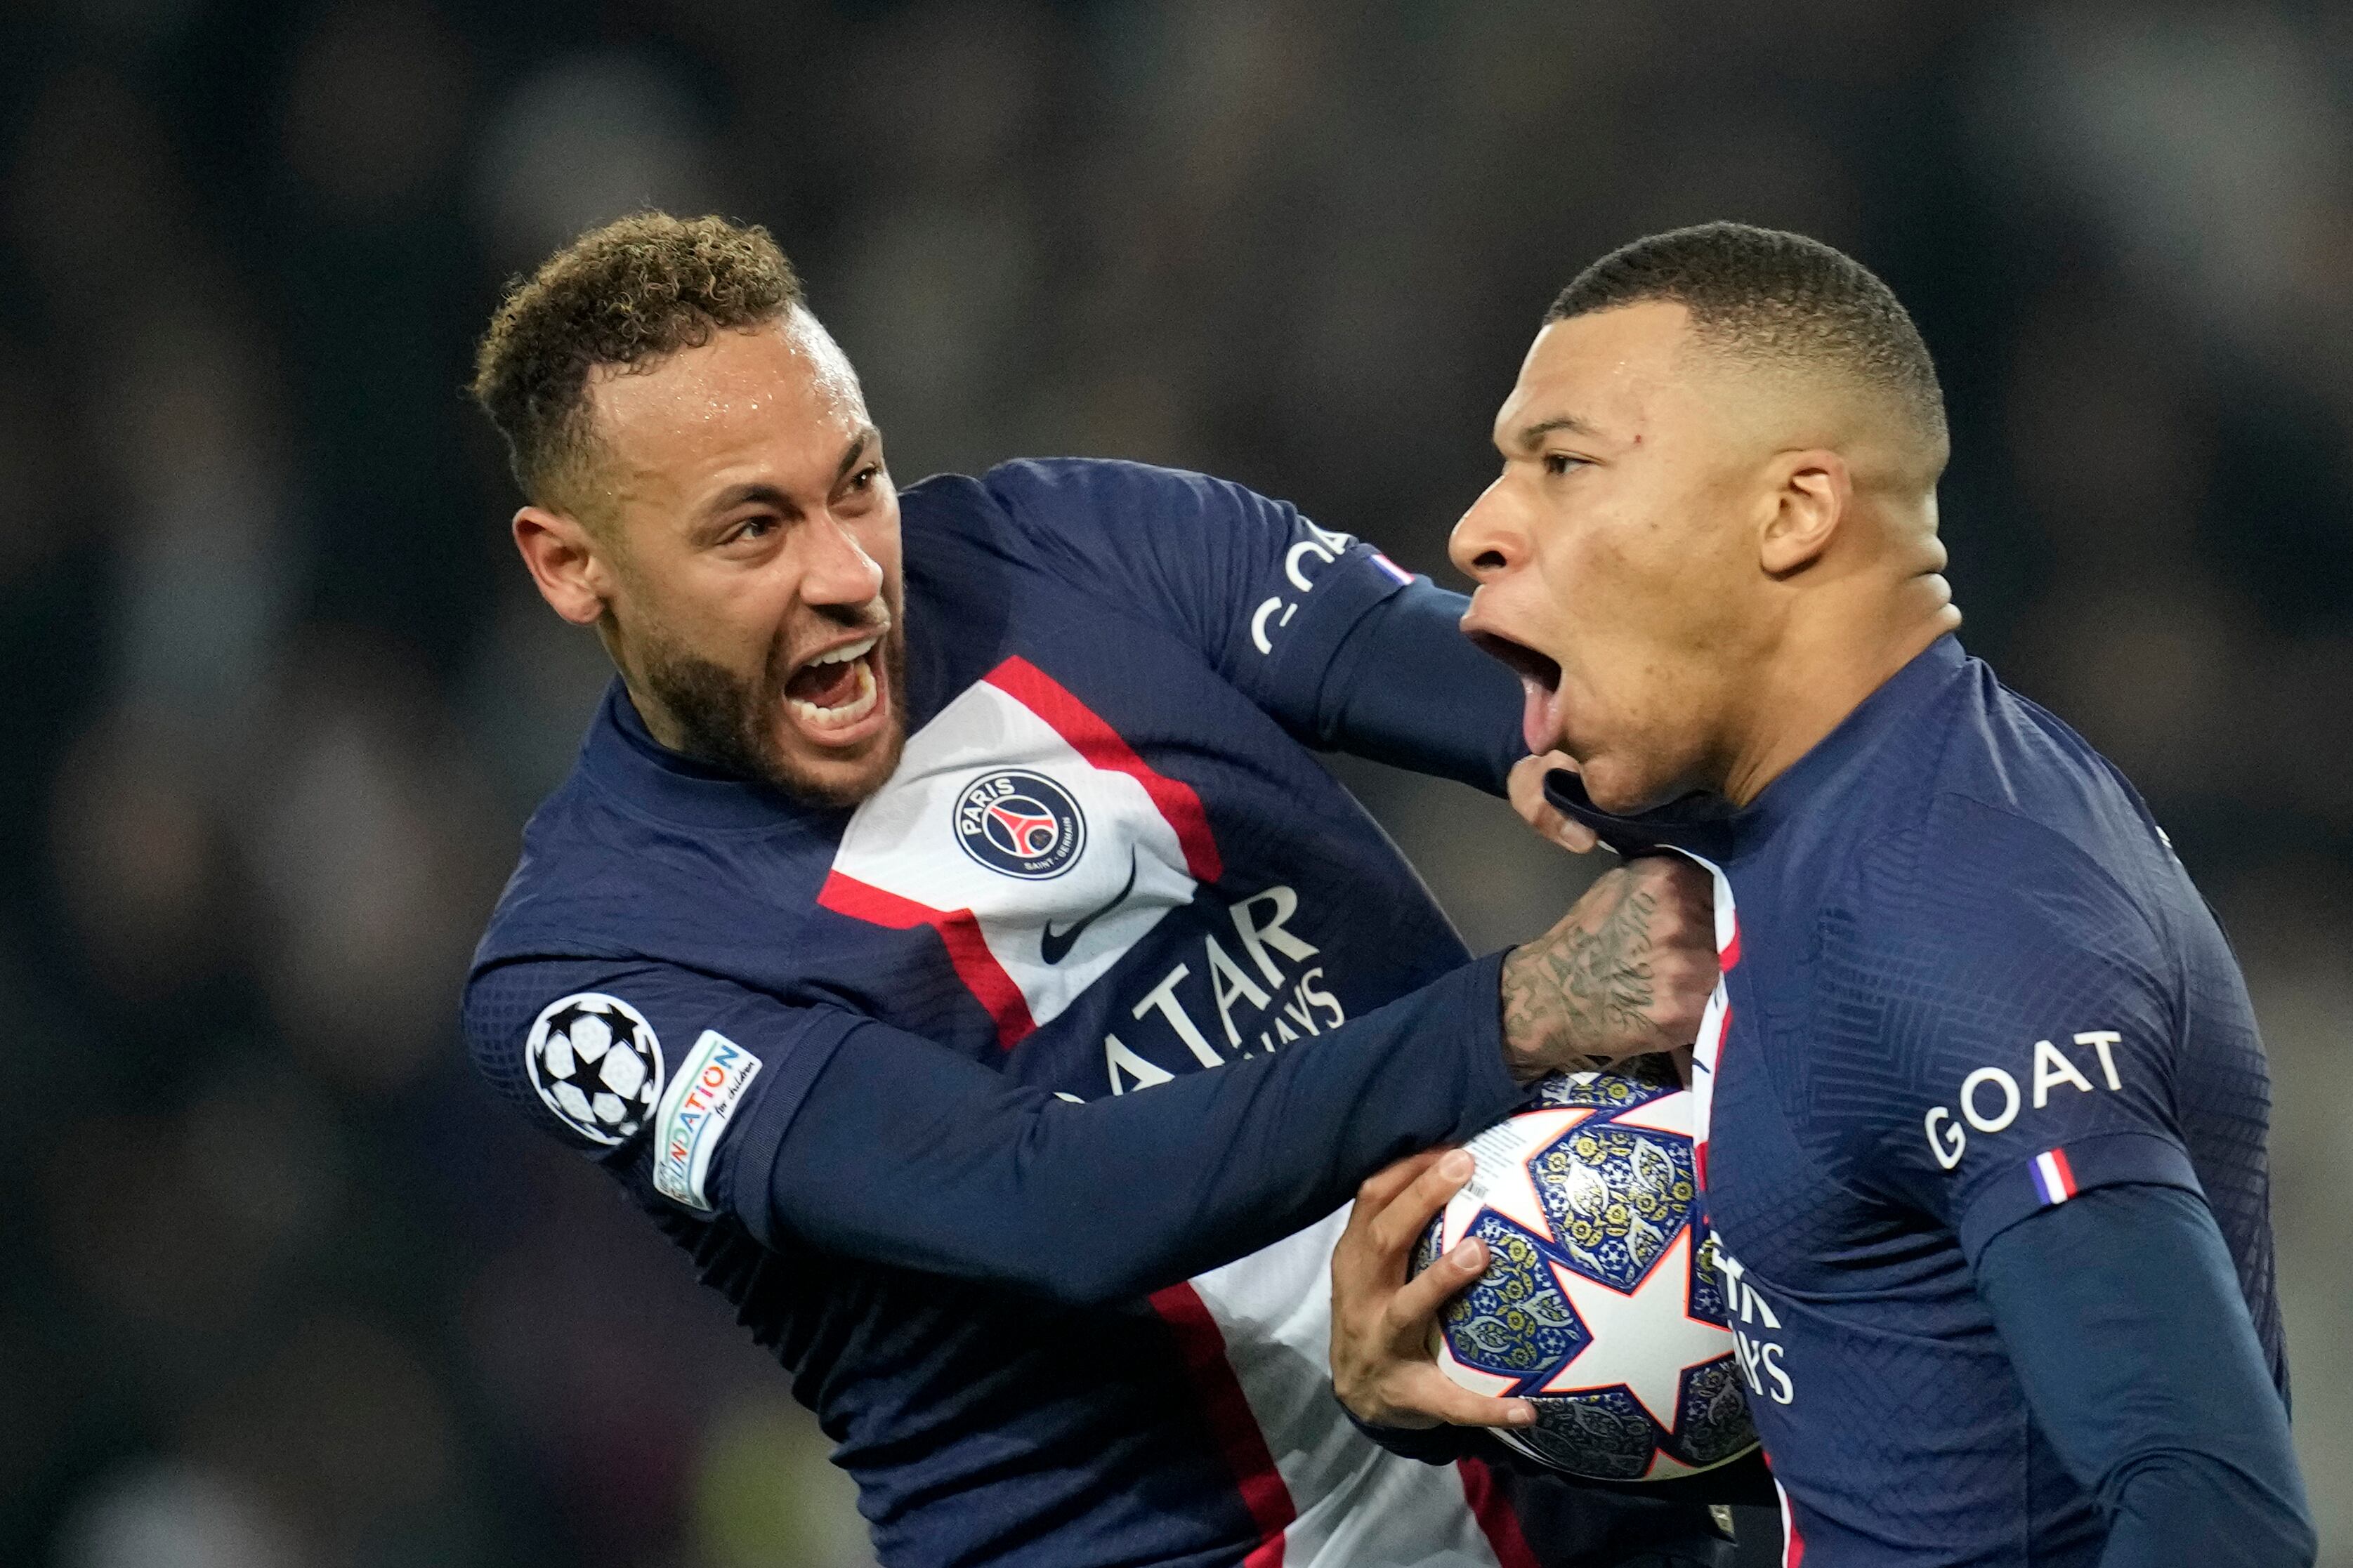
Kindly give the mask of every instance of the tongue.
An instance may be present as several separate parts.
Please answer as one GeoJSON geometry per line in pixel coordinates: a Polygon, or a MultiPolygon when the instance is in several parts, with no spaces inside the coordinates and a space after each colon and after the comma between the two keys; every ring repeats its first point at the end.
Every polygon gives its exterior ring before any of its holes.
{"type": "Polygon", "coordinates": [[[787,696],[827,709],[840,706],[855,696],[858,660],[842,660],[808,666],[797,672],[788,681],[786,689],[787,696]]]}
{"type": "Polygon", "coordinates": [[[1531,676],[1523,675],[1524,697],[1523,735],[1531,754],[1541,754],[1559,747],[1561,738],[1556,701],[1556,693],[1531,676]]]}

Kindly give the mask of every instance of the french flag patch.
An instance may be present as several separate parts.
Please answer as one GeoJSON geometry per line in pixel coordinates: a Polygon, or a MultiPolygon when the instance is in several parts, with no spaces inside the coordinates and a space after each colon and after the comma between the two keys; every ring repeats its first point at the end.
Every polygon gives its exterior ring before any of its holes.
{"type": "Polygon", "coordinates": [[[1377,567],[1400,584],[1410,584],[1413,580],[1412,574],[1398,565],[1383,553],[1375,551],[1370,558],[1377,567]]]}
{"type": "Polygon", "coordinates": [[[2077,1194],[2077,1183],[2063,1148],[2055,1148],[2037,1155],[2032,1163],[2032,1177],[2039,1194],[2046,1206],[2058,1205],[2077,1194]]]}

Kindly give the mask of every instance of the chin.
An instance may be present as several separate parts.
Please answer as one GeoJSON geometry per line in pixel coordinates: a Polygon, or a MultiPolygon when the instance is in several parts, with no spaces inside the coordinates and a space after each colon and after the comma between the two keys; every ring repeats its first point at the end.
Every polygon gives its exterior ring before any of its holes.
{"type": "Polygon", "coordinates": [[[791,735],[778,750],[768,782],[782,793],[818,805],[840,807],[855,806],[878,792],[894,772],[904,747],[904,730],[895,724],[856,747],[836,752],[819,750],[791,735]]]}
{"type": "Polygon", "coordinates": [[[1646,770],[1602,752],[1580,762],[1580,774],[1588,797],[1598,809],[1614,816],[1633,816],[1663,803],[1674,794],[1672,788],[1649,776],[1646,770]]]}

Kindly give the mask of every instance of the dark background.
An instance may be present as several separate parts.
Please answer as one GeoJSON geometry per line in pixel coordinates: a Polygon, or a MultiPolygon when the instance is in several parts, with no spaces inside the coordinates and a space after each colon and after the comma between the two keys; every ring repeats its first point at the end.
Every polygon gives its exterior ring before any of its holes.
{"type": "MultiPolygon", "coordinates": [[[[502,533],[512,500],[491,439],[458,392],[501,280],[581,227],[647,201],[769,223],[862,374],[902,478],[1040,452],[1133,455],[1240,478],[1444,578],[1444,533],[1494,467],[1484,432],[1550,292],[1599,251],[1651,229],[1721,216],[1802,228],[1862,256],[1913,306],[1947,376],[1957,443],[1944,509],[1969,645],[2106,748],[2142,784],[2240,944],[2275,1059],[2277,1215],[2303,1444],[2330,1563],[2353,1563],[2353,1116],[2348,1113],[2353,701],[2353,26],[2342,6],[1973,5],[1889,0],[1588,5],[1495,1],[847,5],[16,0],[0,26],[0,1560],[93,1568],[390,1568],[398,1564],[852,1565],[864,1551],[842,1484],[776,1371],[588,1170],[530,1135],[471,1082],[453,1032],[456,982],[532,804],[561,773],[603,677],[600,653],[534,599],[502,533]]],[[[1583,876],[1467,791],[1347,769],[1480,946],[1546,924],[1583,876]]]]}

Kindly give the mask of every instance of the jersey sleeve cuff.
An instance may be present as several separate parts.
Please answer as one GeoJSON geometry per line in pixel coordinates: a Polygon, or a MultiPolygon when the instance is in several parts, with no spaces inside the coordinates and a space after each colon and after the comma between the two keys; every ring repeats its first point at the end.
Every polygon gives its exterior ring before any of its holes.
{"type": "Polygon", "coordinates": [[[746,1118],[723,1149],[717,1185],[724,1200],[722,1206],[765,1247],[773,1247],[769,1180],[784,1138],[818,1079],[850,1033],[867,1020],[839,1013],[813,1026],[756,1080],[754,1100],[746,1118]]]}
{"type": "Polygon", "coordinates": [[[2204,1196],[2187,1152],[2171,1138],[2154,1132],[2134,1131],[2105,1133],[2070,1141],[2026,1157],[1980,1181],[1977,1194],[1958,1219],[1957,1235],[1966,1258],[1974,1268],[1986,1247],[2000,1233],[2028,1216],[2098,1187],[2129,1184],[2168,1185],[2204,1196]]]}

